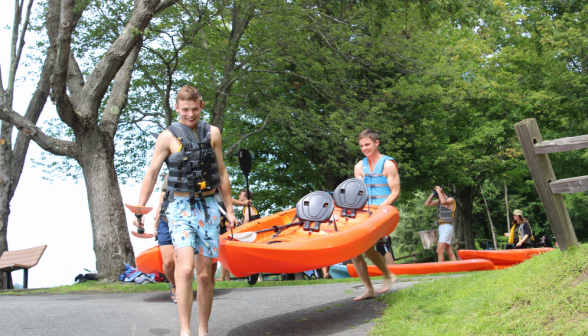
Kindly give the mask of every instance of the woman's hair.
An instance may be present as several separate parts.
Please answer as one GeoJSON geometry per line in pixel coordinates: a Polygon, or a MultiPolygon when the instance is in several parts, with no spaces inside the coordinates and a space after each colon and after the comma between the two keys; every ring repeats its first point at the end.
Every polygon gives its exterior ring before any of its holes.
{"type": "MultiPolygon", "coordinates": [[[[524,217],[521,215],[516,215],[520,220],[521,225],[523,223],[528,222],[528,220],[524,217]]],[[[518,219],[517,222],[519,222],[518,219]]]]}

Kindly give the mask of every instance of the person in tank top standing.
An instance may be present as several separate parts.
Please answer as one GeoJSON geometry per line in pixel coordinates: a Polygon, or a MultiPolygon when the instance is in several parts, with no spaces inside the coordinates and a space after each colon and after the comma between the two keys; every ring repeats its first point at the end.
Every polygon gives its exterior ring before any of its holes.
{"type": "MultiPolygon", "coordinates": [[[[374,130],[366,129],[359,134],[358,139],[361,150],[366,157],[355,165],[354,172],[355,177],[364,180],[368,188],[369,197],[367,202],[371,205],[380,205],[378,211],[384,208],[384,205],[391,205],[395,203],[400,196],[400,181],[396,162],[391,158],[380,153],[379,148],[379,139],[378,135],[374,130]]],[[[366,292],[353,300],[357,300],[355,301],[374,298],[376,293],[383,293],[388,291],[396,280],[396,276],[387,269],[385,260],[380,253],[375,250],[376,243],[363,254],[352,259],[354,265],[360,278],[365,286],[366,292]],[[368,272],[367,265],[363,257],[364,254],[371,261],[384,273],[384,279],[378,290],[374,291],[368,272]]]]}
{"type": "Polygon", "coordinates": [[[138,205],[145,206],[155,186],[158,174],[165,161],[169,170],[167,193],[162,208],[168,219],[169,228],[177,258],[177,270],[176,287],[178,311],[181,328],[180,336],[191,336],[190,321],[193,299],[192,281],[195,269],[198,289],[197,298],[199,325],[198,335],[208,335],[208,323],[212,309],[213,295],[212,259],[218,257],[220,214],[217,202],[213,195],[219,189],[226,208],[227,220],[226,226],[229,230],[235,226],[236,220],[233,209],[230,181],[223,161],[221,133],[218,128],[199,119],[204,105],[200,92],[194,87],[184,86],[177,92],[175,109],[179,116],[179,122],[174,123],[158,136],[151,163],[142,183],[138,205]]]}
{"type": "Polygon", "coordinates": [[[452,262],[457,260],[452,249],[451,244],[453,240],[454,232],[453,221],[454,223],[454,214],[456,206],[455,199],[446,195],[440,186],[436,186],[435,190],[438,200],[433,200],[435,193],[432,193],[426,201],[425,206],[438,206],[437,216],[439,239],[437,246],[436,252],[438,255],[438,262],[444,262],[444,253],[445,251],[452,262]]]}

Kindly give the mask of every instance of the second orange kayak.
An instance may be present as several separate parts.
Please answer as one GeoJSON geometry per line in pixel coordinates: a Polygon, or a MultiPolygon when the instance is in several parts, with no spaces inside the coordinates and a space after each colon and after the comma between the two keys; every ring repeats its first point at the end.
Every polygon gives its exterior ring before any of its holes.
{"type": "MultiPolygon", "coordinates": [[[[451,261],[447,262],[435,263],[403,264],[387,265],[387,268],[396,275],[416,275],[442,273],[451,273],[473,271],[479,271],[494,270],[495,268],[493,263],[484,259],[472,259],[474,260],[451,261]]],[[[368,272],[370,276],[381,276],[384,274],[374,265],[368,265],[368,272]]],[[[359,277],[353,264],[348,264],[347,269],[351,277],[359,277]]]]}
{"type": "Polygon", "coordinates": [[[514,265],[529,259],[534,256],[543,253],[554,250],[553,248],[533,248],[529,249],[520,249],[498,250],[458,250],[458,257],[460,260],[481,259],[491,260],[494,265],[514,265]]]}
{"type": "MultiPolygon", "coordinates": [[[[153,247],[139,253],[136,258],[136,265],[138,270],[146,274],[151,274],[164,273],[163,268],[163,263],[160,250],[160,246],[157,245],[153,247]]],[[[212,262],[216,263],[218,259],[214,258],[212,262]]]]}

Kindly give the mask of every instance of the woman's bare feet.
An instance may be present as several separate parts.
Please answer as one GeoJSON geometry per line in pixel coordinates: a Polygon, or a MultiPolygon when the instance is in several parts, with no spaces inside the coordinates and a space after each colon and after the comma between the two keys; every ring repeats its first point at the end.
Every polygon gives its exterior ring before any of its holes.
{"type": "Polygon", "coordinates": [[[391,274],[390,278],[384,278],[382,283],[376,292],[377,293],[384,293],[390,290],[393,284],[397,279],[396,275],[392,273],[391,274]]]}
{"type": "Polygon", "coordinates": [[[363,300],[376,298],[376,296],[373,289],[369,290],[367,290],[364,294],[355,298],[354,297],[354,301],[359,301],[363,300]]]}

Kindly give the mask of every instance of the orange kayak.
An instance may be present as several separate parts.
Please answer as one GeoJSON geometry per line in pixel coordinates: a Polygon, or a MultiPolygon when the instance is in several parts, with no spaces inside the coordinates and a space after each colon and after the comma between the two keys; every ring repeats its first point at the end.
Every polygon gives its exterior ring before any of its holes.
{"type": "Polygon", "coordinates": [[[543,253],[554,250],[553,248],[533,248],[529,249],[520,249],[498,250],[458,250],[458,257],[460,260],[479,259],[484,259],[492,261],[496,265],[514,265],[529,259],[534,256],[543,253]]]}
{"type": "MultiPolygon", "coordinates": [[[[137,255],[136,260],[137,269],[142,272],[146,274],[151,274],[164,273],[163,268],[163,263],[160,250],[160,246],[158,245],[141,252],[137,255]]],[[[212,263],[216,263],[218,259],[214,258],[212,263]]]]}
{"type": "Polygon", "coordinates": [[[163,265],[159,244],[155,246],[146,250],[137,255],[136,260],[137,269],[142,272],[146,274],[163,273],[162,265],[163,265]]]}
{"type": "MultiPolygon", "coordinates": [[[[406,275],[408,274],[415,275],[441,273],[451,273],[473,271],[479,271],[494,270],[495,268],[493,263],[484,259],[472,259],[474,260],[452,261],[438,263],[401,264],[387,265],[387,268],[396,275],[406,275]]],[[[371,276],[382,276],[383,272],[374,265],[368,265],[368,274],[371,276]]],[[[353,264],[348,264],[347,267],[348,272],[351,277],[359,277],[353,264]]]]}
{"type": "Polygon", "coordinates": [[[304,231],[302,226],[297,225],[286,228],[275,237],[276,231],[270,228],[291,224],[296,214],[296,209],[292,209],[262,218],[241,226],[233,230],[235,235],[269,229],[269,231],[257,233],[254,242],[243,242],[235,240],[230,240],[231,231],[220,237],[219,261],[236,277],[242,277],[258,273],[297,273],[332,265],[356,257],[371,247],[382,237],[391,233],[397,226],[399,219],[399,214],[396,208],[392,206],[386,206],[383,210],[376,213],[378,206],[370,206],[373,215],[370,217],[366,211],[358,211],[356,218],[340,218],[341,208],[335,208],[333,214],[336,218],[337,231],[332,223],[322,223],[318,232],[304,231]]]}

